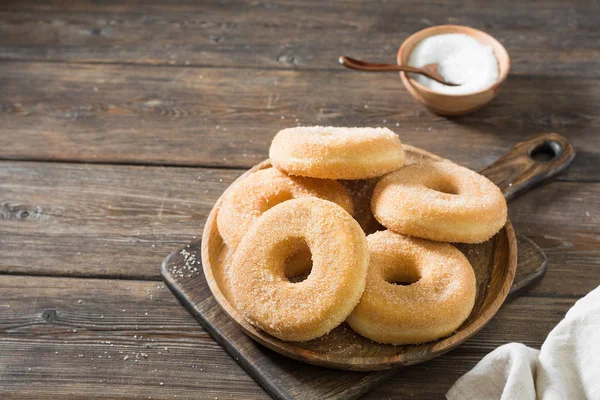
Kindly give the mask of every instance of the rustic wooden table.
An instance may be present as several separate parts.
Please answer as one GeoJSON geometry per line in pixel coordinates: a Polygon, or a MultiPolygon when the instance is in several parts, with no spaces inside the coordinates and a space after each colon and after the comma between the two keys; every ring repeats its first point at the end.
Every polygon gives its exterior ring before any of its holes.
{"type": "Polygon", "coordinates": [[[0,399],[179,398],[267,398],[265,392],[211,338],[182,307],[160,280],[159,268],[162,258],[200,233],[209,210],[219,195],[242,171],[266,157],[270,139],[279,129],[300,124],[387,126],[399,133],[402,140],[478,170],[493,161],[512,145],[537,132],[556,131],[573,141],[579,154],[570,169],[551,182],[511,202],[510,215],[517,230],[545,249],[549,262],[546,276],[520,297],[508,301],[492,322],[465,345],[438,359],[399,371],[395,377],[366,396],[371,399],[407,397],[440,398],[456,379],[496,346],[515,341],[537,347],[575,301],[600,283],[600,47],[600,6],[597,2],[560,0],[514,4],[506,1],[366,1],[328,2],[220,1],[182,2],[58,1],[7,1],[0,3],[0,349],[0,399]],[[395,74],[368,74],[346,71],[337,64],[337,56],[345,54],[383,62],[394,60],[398,45],[411,33],[432,25],[449,23],[469,25],[489,32],[503,42],[512,56],[512,72],[499,97],[488,107],[468,117],[449,119],[431,114],[410,98],[395,74]]]}

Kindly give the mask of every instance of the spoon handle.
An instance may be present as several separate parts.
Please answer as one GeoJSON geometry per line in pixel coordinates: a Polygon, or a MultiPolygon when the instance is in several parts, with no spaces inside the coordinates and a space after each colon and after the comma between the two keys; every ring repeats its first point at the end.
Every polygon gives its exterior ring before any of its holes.
{"type": "Polygon", "coordinates": [[[424,73],[423,69],[413,67],[394,64],[384,64],[372,63],[358,60],[345,56],[341,56],[339,59],[340,64],[350,69],[371,72],[400,71],[420,73],[424,73]]]}

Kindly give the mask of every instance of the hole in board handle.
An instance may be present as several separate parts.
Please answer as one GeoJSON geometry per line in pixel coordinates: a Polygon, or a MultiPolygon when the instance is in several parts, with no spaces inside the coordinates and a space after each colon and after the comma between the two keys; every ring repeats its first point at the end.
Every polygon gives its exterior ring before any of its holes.
{"type": "Polygon", "coordinates": [[[553,140],[545,140],[544,142],[536,146],[529,151],[529,157],[534,160],[538,162],[546,162],[551,161],[562,154],[563,149],[560,143],[553,140]]]}

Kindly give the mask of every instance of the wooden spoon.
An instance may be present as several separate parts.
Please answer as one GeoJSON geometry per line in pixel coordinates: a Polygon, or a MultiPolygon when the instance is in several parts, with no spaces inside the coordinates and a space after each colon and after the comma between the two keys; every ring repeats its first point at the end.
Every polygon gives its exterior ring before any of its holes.
{"type": "Polygon", "coordinates": [[[343,66],[350,69],[371,72],[395,72],[402,71],[420,74],[430,78],[442,84],[450,86],[459,86],[459,85],[445,80],[438,71],[438,64],[432,63],[419,68],[404,65],[392,64],[380,64],[363,61],[344,56],[340,56],[339,61],[343,66]]]}

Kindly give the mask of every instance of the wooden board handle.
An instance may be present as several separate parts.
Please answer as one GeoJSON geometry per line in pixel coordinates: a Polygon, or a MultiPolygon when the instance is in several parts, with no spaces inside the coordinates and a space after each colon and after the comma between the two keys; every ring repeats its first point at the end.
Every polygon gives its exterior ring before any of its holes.
{"type": "Polygon", "coordinates": [[[516,145],[494,163],[484,169],[481,173],[498,185],[504,194],[507,201],[526,191],[545,180],[554,176],[568,167],[575,157],[575,152],[574,148],[568,139],[556,133],[545,133],[521,142],[516,145]]]}

